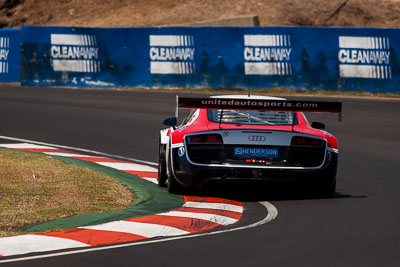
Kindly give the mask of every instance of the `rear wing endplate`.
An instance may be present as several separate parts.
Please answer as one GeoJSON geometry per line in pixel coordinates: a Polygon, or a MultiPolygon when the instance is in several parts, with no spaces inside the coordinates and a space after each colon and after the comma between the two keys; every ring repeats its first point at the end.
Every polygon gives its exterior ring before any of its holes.
{"type": "Polygon", "coordinates": [[[230,98],[186,98],[184,97],[180,98],[176,95],[176,117],[178,117],[178,108],[197,108],[239,110],[259,110],[280,111],[323,112],[338,113],[339,115],[338,119],[342,122],[342,102],[310,101],[284,100],[253,99],[249,99],[243,98],[244,99],[230,98]]]}

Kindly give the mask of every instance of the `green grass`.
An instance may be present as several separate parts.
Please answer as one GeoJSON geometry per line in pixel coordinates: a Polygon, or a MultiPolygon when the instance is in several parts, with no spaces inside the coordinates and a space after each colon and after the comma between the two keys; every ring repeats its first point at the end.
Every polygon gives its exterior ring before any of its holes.
{"type": "Polygon", "coordinates": [[[53,220],[90,212],[105,212],[126,209],[133,200],[132,193],[117,180],[87,168],[67,164],[47,156],[16,152],[0,149],[0,237],[15,235],[26,233],[23,226],[46,221],[53,220]]]}

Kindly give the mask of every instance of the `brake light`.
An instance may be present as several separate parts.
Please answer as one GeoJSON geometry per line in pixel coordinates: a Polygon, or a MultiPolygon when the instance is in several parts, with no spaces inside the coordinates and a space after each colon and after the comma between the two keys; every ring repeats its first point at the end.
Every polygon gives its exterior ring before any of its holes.
{"type": "Polygon", "coordinates": [[[202,136],[192,136],[188,138],[190,144],[191,143],[200,143],[204,142],[201,140],[203,140],[202,136]]]}
{"type": "Polygon", "coordinates": [[[321,145],[321,141],[319,140],[311,140],[310,145],[315,146],[320,146],[321,145]]]}
{"type": "Polygon", "coordinates": [[[214,135],[207,135],[206,140],[207,138],[207,142],[211,142],[215,143],[216,141],[218,144],[220,136],[214,135]]]}
{"type": "Polygon", "coordinates": [[[188,139],[187,138],[189,144],[223,144],[223,143],[221,135],[217,134],[202,134],[204,135],[199,135],[189,136],[188,139]]]}
{"type": "Polygon", "coordinates": [[[301,146],[318,147],[323,147],[324,142],[323,141],[323,140],[312,138],[302,137],[296,136],[292,138],[291,145],[294,146],[301,146]]]}
{"type": "Polygon", "coordinates": [[[306,139],[304,138],[298,137],[296,137],[292,139],[292,145],[297,145],[299,146],[306,145],[306,139]]]}

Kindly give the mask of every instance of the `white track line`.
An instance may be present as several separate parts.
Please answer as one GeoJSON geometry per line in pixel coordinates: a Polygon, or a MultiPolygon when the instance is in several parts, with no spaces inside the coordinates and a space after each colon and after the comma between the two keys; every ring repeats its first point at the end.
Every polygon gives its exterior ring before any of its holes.
{"type": "Polygon", "coordinates": [[[264,202],[258,202],[262,205],[267,209],[268,213],[265,218],[259,221],[252,224],[240,227],[230,229],[211,232],[206,233],[186,235],[161,239],[153,240],[149,240],[141,242],[128,243],[101,247],[94,247],[82,249],[79,249],[71,251],[54,253],[42,255],[24,257],[6,260],[0,260],[0,263],[4,263],[30,260],[62,256],[77,254],[107,250],[127,247],[158,243],[177,240],[191,238],[213,235],[231,232],[249,229],[265,224],[273,220],[278,216],[278,212],[275,206],[265,200],[264,202]]]}
{"type": "Polygon", "coordinates": [[[80,154],[72,153],[56,152],[43,152],[43,154],[46,154],[54,156],[67,157],[72,157],[70,158],[77,157],[92,157],[92,156],[80,154]]]}
{"type": "Polygon", "coordinates": [[[153,162],[145,161],[133,158],[125,157],[106,153],[85,149],[68,146],[64,146],[55,144],[41,142],[25,139],[17,138],[6,136],[1,136],[0,134],[0,139],[12,140],[13,141],[24,142],[33,143],[39,145],[50,146],[65,149],[75,150],[78,151],[100,155],[107,157],[121,159],[136,162],[145,164],[153,166],[157,166],[159,164],[153,162]]]}
{"type": "Polygon", "coordinates": [[[48,146],[39,145],[27,143],[19,143],[15,144],[2,144],[1,146],[6,148],[15,149],[52,149],[56,150],[57,148],[52,147],[48,146]]]}

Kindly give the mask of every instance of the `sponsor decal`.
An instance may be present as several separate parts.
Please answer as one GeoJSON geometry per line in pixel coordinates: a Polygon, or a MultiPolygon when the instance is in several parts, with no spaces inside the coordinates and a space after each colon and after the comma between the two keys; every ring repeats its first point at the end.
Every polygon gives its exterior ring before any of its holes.
{"type": "Polygon", "coordinates": [[[338,56],[340,77],[349,78],[362,78],[385,79],[391,79],[392,77],[390,62],[390,42],[389,38],[381,37],[366,37],[344,36],[339,36],[339,49],[338,56]]]}
{"type": "Polygon", "coordinates": [[[305,101],[274,100],[244,99],[230,99],[226,98],[222,99],[214,98],[179,98],[178,106],[182,108],[212,108],[235,109],[266,110],[275,110],[284,111],[288,110],[293,111],[322,112],[334,112],[339,113],[342,109],[342,103],[340,102],[305,101]]]}
{"type": "Polygon", "coordinates": [[[0,37],[0,74],[5,74],[9,72],[9,66],[8,57],[10,49],[10,38],[8,37],[0,37]]]}
{"type": "Polygon", "coordinates": [[[181,132],[186,129],[186,126],[184,126],[177,129],[180,133],[181,132]]]}
{"type": "Polygon", "coordinates": [[[180,158],[181,157],[183,156],[185,152],[185,148],[184,147],[180,147],[178,150],[178,154],[180,158]]]}
{"type": "Polygon", "coordinates": [[[150,70],[151,74],[182,74],[180,75],[194,74],[195,70],[194,55],[195,51],[194,44],[194,39],[192,35],[150,35],[149,38],[150,48],[149,52],[150,60],[150,70]]]}
{"type": "Polygon", "coordinates": [[[291,45],[290,35],[244,35],[244,67],[246,75],[292,75],[292,66],[290,60],[292,50],[291,45]]]}
{"type": "Polygon", "coordinates": [[[278,156],[278,148],[253,148],[241,147],[238,147],[234,148],[234,156],[247,157],[264,157],[277,158],[278,156]]]}
{"type": "Polygon", "coordinates": [[[74,34],[51,34],[51,44],[50,53],[52,60],[54,71],[73,72],[96,73],[100,72],[99,51],[97,44],[96,36],[92,35],[74,34]]]}

